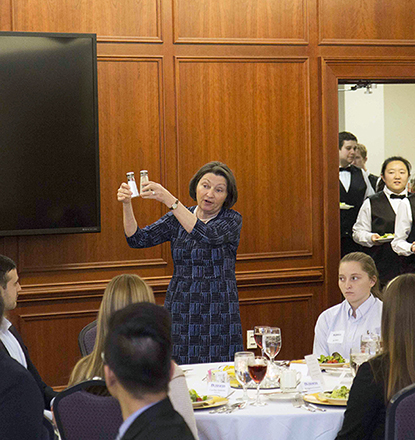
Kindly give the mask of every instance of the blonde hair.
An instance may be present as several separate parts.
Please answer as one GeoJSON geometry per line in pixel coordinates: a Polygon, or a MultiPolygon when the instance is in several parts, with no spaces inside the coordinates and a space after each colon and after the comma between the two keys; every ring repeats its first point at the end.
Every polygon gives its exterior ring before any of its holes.
{"type": "Polygon", "coordinates": [[[358,143],[356,144],[355,150],[359,152],[363,160],[367,159],[367,149],[365,145],[358,143]]]}
{"type": "Polygon", "coordinates": [[[101,357],[107,332],[109,320],[113,313],[133,303],[144,302],[149,302],[155,304],[155,298],[151,287],[147,285],[145,281],[138,276],[133,274],[124,274],[115,277],[109,282],[105,290],[98,314],[97,323],[97,332],[93,352],[78,361],[71,374],[68,386],[74,385],[84,380],[93,378],[94,376],[104,377],[103,368],[103,363],[101,357]]]}
{"type": "Polygon", "coordinates": [[[389,368],[384,378],[385,383],[386,398],[388,402],[398,391],[415,382],[415,274],[405,274],[397,277],[388,284],[385,290],[385,295],[383,307],[381,328],[383,343],[383,354],[388,360],[389,368]]]}
{"type": "Polygon", "coordinates": [[[358,262],[360,265],[362,270],[368,275],[370,279],[376,278],[376,281],[374,285],[371,289],[371,293],[377,298],[382,299],[382,294],[380,288],[379,276],[377,268],[375,263],[372,257],[362,252],[353,252],[345,255],[340,261],[339,268],[342,263],[349,262],[358,262]]]}

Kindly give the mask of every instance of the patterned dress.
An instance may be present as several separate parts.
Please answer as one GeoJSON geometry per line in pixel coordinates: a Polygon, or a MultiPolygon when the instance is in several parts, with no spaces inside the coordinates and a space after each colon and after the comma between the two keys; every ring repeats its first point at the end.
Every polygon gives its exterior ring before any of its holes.
{"type": "MultiPolygon", "coordinates": [[[[135,234],[127,238],[129,246],[135,248],[144,248],[154,246],[167,241],[171,241],[171,250],[174,263],[174,273],[166,293],[165,306],[172,315],[173,358],[180,364],[216,362],[224,362],[233,360],[234,352],[243,350],[242,335],[237,287],[235,275],[235,266],[237,249],[239,244],[242,216],[235,211],[223,208],[218,215],[206,224],[198,219],[191,233],[188,233],[170,211],[156,222],[142,229],[138,228],[135,234]]],[[[194,206],[189,211],[194,212],[194,206]]]]}

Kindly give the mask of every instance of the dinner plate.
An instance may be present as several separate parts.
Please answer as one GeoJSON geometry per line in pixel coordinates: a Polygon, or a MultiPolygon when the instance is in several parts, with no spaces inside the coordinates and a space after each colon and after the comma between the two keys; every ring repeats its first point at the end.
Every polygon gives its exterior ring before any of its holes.
{"type": "Polygon", "coordinates": [[[377,239],[373,240],[377,243],[384,243],[391,242],[394,238],[394,234],[391,235],[391,236],[377,239]]]}
{"type": "Polygon", "coordinates": [[[347,400],[345,399],[332,399],[319,396],[323,393],[315,393],[311,394],[308,394],[304,396],[303,397],[304,401],[315,404],[323,405],[336,406],[347,406],[347,400]]]}
{"type": "Polygon", "coordinates": [[[329,368],[342,368],[347,366],[348,368],[349,364],[347,363],[320,363],[320,368],[324,369],[329,368]]]}
{"type": "Polygon", "coordinates": [[[227,404],[229,400],[226,398],[218,396],[209,396],[208,395],[207,400],[198,402],[192,402],[193,409],[207,409],[221,406],[227,404]]]}
{"type": "Polygon", "coordinates": [[[261,395],[265,396],[272,400],[289,400],[293,399],[299,394],[297,391],[293,392],[289,392],[275,391],[276,392],[266,393],[261,393],[261,395]]]}
{"type": "Polygon", "coordinates": [[[347,404],[347,400],[349,399],[343,398],[337,398],[327,397],[323,392],[322,394],[321,392],[317,394],[317,399],[321,401],[322,402],[327,402],[332,405],[337,405],[346,406],[347,404]]]}
{"type": "Polygon", "coordinates": [[[340,209],[343,210],[348,210],[354,208],[354,206],[353,205],[349,205],[345,203],[341,204],[343,203],[340,203],[340,209]]]}

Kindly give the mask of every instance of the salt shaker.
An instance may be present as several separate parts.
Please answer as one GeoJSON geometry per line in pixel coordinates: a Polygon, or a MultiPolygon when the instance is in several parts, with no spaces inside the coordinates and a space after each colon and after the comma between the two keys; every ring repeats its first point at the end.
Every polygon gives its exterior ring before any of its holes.
{"type": "Polygon", "coordinates": [[[135,179],[134,172],[128,172],[127,174],[127,178],[128,184],[132,193],[132,198],[134,197],[138,197],[139,195],[139,194],[135,179]]]}
{"type": "Polygon", "coordinates": [[[146,170],[141,170],[140,173],[140,194],[144,194],[142,193],[144,192],[142,186],[149,181],[148,175],[148,171],[146,170]]]}

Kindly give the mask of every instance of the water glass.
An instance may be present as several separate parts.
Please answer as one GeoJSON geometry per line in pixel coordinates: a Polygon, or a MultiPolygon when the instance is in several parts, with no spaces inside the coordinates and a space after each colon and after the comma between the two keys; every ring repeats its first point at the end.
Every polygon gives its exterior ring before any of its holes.
{"type": "Polygon", "coordinates": [[[236,400],[249,401],[247,390],[248,383],[252,380],[248,370],[248,365],[250,360],[253,361],[255,357],[254,353],[250,352],[236,352],[234,356],[234,364],[235,376],[237,380],[241,385],[243,389],[243,394],[242,398],[236,400]]]}

